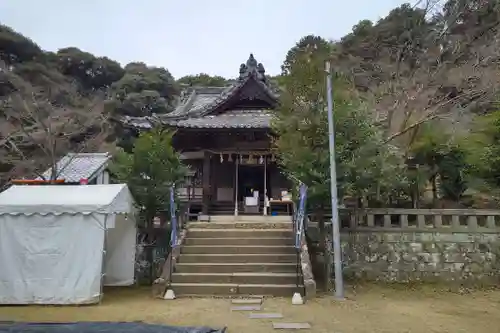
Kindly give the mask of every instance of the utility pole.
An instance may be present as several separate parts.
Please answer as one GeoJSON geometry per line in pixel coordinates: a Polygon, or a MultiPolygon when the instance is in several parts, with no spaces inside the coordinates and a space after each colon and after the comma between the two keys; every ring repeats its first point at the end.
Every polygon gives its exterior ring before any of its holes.
{"type": "Polygon", "coordinates": [[[332,85],[330,62],[328,60],[325,65],[325,70],[327,74],[327,94],[328,116],[329,149],[330,155],[330,166],[331,188],[332,224],[332,238],[334,258],[335,288],[335,297],[339,300],[344,300],[344,291],[342,269],[342,260],[339,225],[338,202],[338,198],[336,172],[335,151],[335,136],[333,112],[332,85]]]}

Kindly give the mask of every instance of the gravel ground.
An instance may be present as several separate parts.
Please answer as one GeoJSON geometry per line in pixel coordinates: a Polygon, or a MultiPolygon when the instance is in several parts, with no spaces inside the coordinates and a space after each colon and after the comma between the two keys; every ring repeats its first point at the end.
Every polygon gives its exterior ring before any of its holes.
{"type": "MultiPolygon", "coordinates": [[[[434,290],[428,286],[410,290],[376,286],[364,286],[348,290],[348,301],[336,302],[329,296],[321,296],[302,306],[291,306],[291,299],[265,299],[263,308],[264,312],[281,312],[286,318],[276,321],[309,322],[312,326],[311,332],[325,333],[374,332],[394,333],[411,332],[454,332],[469,332],[480,333],[500,332],[500,291],[479,291],[461,295],[453,293],[434,290]]],[[[245,313],[231,313],[230,309],[231,305],[229,299],[178,299],[174,301],[153,300],[149,289],[105,289],[105,297],[102,305],[90,306],[70,306],[66,307],[54,306],[26,306],[0,307],[0,320],[10,320],[44,322],[97,321],[142,321],[161,324],[193,326],[228,327],[228,333],[264,333],[273,332],[271,320],[249,319],[245,313]]]]}

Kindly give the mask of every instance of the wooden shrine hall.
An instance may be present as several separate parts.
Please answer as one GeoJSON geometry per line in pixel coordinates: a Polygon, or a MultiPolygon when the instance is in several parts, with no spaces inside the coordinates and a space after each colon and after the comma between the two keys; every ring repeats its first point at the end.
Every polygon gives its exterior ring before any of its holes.
{"type": "Polygon", "coordinates": [[[179,190],[180,198],[199,205],[202,214],[261,214],[265,215],[289,212],[290,199],[288,193],[291,184],[282,174],[271,151],[271,129],[272,111],[278,104],[278,90],[273,88],[266,76],[264,66],[251,55],[245,64],[241,64],[238,78],[225,87],[187,87],[180,95],[177,107],[172,113],[145,117],[124,117],[122,121],[124,126],[135,131],[147,130],[158,124],[175,129],[174,146],[181,153],[185,163],[191,167],[192,173],[186,183],[186,187],[179,190]]]}

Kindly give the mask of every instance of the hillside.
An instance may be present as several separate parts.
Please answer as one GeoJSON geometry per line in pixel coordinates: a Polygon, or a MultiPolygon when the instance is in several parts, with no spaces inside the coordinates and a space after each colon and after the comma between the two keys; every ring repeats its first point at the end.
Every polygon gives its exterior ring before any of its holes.
{"type": "Polygon", "coordinates": [[[117,62],[105,57],[99,57],[72,47],[61,49],[55,53],[43,51],[35,42],[4,25],[0,25],[0,116],[1,162],[0,171],[4,178],[29,174],[35,174],[53,163],[69,149],[77,151],[107,149],[115,140],[109,119],[117,114],[130,115],[147,115],[154,112],[159,113],[169,112],[179,89],[171,74],[164,68],[149,67],[142,63],[131,63],[122,68],[117,62]]]}
{"type": "Polygon", "coordinates": [[[405,129],[410,124],[415,124],[424,119],[439,119],[448,127],[452,126],[457,130],[467,128],[474,115],[488,113],[495,109],[495,103],[500,84],[500,3],[496,0],[452,0],[446,1],[428,0],[419,2],[420,8],[404,5],[391,11],[387,17],[374,24],[368,21],[362,21],[354,27],[353,31],[336,44],[335,54],[340,72],[346,72],[353,77],[357,88],[373,99],[376,111],[380,119],[386,120],[390,133],[394,134],[405,129]]]}

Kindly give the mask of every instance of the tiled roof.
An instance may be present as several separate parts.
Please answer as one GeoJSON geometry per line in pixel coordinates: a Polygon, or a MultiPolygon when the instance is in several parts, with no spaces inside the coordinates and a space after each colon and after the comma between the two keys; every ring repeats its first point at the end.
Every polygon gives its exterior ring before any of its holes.
{"type": "MultiPolygon", "coordinates": [[[[97,172],[106,166],[111,157],[108,153],[69,153],[58,161],[56,168],[58,171],[57,179],[63,179],[67,182],[71,183],[78,182],[82,179],[86,179],[90,181],[97,176],[97,172]]],[[[44,178],[49,179],[51,176],[51,170],[50,168],[43,173],[44,178]]]]}
{"type": "Polygon", "coordinates": [[[226,107],[228,100],[238,94],[247,83],[251,84],[255,83],[261,88],[260,92],[268,96],[270,100],[277,102],[279,97],[277,91],[270,86],[265,74],[264,68],[251,54],[246,63],[241,65],[239,77],[226,87],[190,87],[184,90],[181,94],[177,108],[172,113],[161,115],[154,115],[150,117],[133,117],[125,116],[120,121],[125,125],[141,129],[151,129],[155,123],[171,126],[187,128],[269,128],[271,116],[266,110],[225,110],[221,114],[221,107],[226,107]],[[218,115],[210,115],[216,110],[218,115]]]}
{"type": "Polygon", "coordinates": [[[191,87],[182,92],[186,97],[181,98],[181,102],[174,111],[169,114],[170,117],[184,117],[197,114],[197,111],[214,102],[218,98],[233,87],[233,85],[226,87],[191,87]]]}
{"type": "Polygon", "coordinates": [[[120,119],[120,120],[123,125],[129,126],[133,128],[143,129],[147,130],[153,128],[153,124],[155,123],[155,118],[147,116],[145,117],[137,117],[125,116],[120,119]]]}
{"type": "Polygon", "coordinates": [[[170,121],[166,120],[162,122],[168,125],[185,128],[269,128],[271,124],[272,114],[267,110],[229,110],[221,114],[215,115],[209,115],[202,117],[191,118],[175,121],[170,121]]]}
{"type": "MultiPolygon", "coordinates": [[[[169,117],[194,117],[206,115],[208,114],[228,99],[236,94],[247,82],[250,76],[218,91],[207,91],[206,88],[193,88],[191,92],[189,92],[189,97],[172,112],[167,115],[169,117]]],[[[265,83],[257,79],[256,81],[268,95],[277,100],[278,98],[277,94],[270,89],[265,83]]]]}
{"type": "Polygon", "coordinates": [[[172,119],[167,117],[163,118],[143,117],[124,117],[123,122],[128,125],[136,128],[149,129],[153,128],[155,123],[160,123],[164,125],[181,128],[266,128],[270,128],[272,117],[272,111],[268,110],[228,110],[221,114],[215,115],[210,115],[199,117],[192,117],[180,119],[172,119]]]}
{"type": "Polygon", "coordinates": [[[182,117],[203,116],[208,114],[237,93],[245,84],[251,80],[255,82],[261,87],[263,92],[269,96],[272,100],[278,100],[279,97],[277,91],[270,86],[265,74],[264,68],[262,64],[257,62],[251,53],[249,58],[245,64],[241,64],[240,69],[239,78],[225,87],[190,87],[182,93],[180,104],[172,113],[168,114],[169,117],[182,117]]]}

